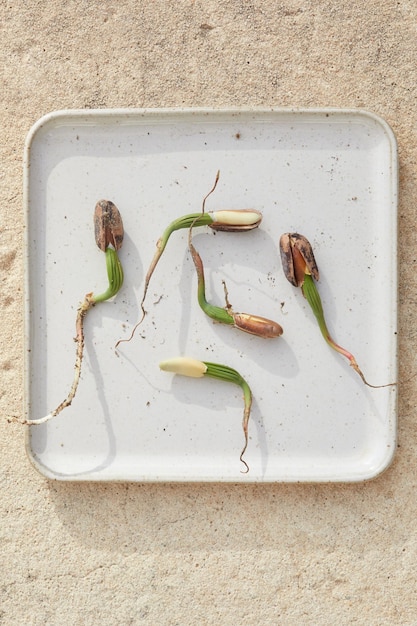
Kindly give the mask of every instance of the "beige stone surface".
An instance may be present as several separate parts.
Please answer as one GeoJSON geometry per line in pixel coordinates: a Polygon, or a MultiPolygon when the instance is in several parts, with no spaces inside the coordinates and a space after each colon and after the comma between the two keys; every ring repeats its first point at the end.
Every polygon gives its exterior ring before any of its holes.
{"type": "Polygon", "coordinates": [[[1,0],[0,8],[2,88],[1,92],[0,245],[1,282],[0,495],[0,625],[226,625],[417,624],[417,475],[416,438],[417,260],[416,197],[417,5],[414,0],[164,0],[1,0]],[[23,243],[22,154],[24,139],[31,125],[46,112],[66,108],[263,105],[362,107],[383,116],[390,124],[398,137],[400,164],[399,247],[400,273],[399,314],[400,379],[399,394],[399,446],[393,466],[379,478],[364,484],[236,486],[210,485],[71,484],[50,482],[34,472],[25,455],[24,428],[6,423],[6,416],[21,412],[23,393],[23,243]]]}

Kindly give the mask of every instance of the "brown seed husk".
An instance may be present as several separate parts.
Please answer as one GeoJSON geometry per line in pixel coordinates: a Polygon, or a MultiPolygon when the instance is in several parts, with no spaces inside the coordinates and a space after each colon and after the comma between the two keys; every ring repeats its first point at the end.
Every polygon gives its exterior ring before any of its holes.
{"type": "Polygon", "coordinates": [[[292,247],[297,249],[301,254],[306,264],[307,268],[307,273],[311,274],[315,280],[319,280],[319,271],[315,259],[312,247],[309,241],[304,236],[297,233],[291,233],[290,237],[292,247]]]}
{"type": "Polygon", "coordinates": [[[235,327],[248,333],[253,334],[259,337],[268,338],[275,338],[281,336],[283,332],[282,327],[276,322],[259,316],[242,313],[232,313],[235,327]]]}
{"type": "Polygon", "coordinates": [[[108,200],[100,200],[96,205],[94,215],[94,227],[96,244],[104,253],[110,244],[117,250],[121,248],[123,241],[124,233],[123,222],[119,211],[115,204],[108,200]]]}

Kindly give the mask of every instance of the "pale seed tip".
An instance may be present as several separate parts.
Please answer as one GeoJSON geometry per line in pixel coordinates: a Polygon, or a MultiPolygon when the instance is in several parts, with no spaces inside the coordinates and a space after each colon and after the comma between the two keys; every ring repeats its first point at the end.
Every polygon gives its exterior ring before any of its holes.
{"type": "Polygon", "coordinates": [[[207,372],[207,365],[201,361],[188,357],[176,357],[161,362],[159,366],[161,370],[190,377],[200,378],[207,372]]]}
{"type": "Polygon", "coordinates": [[[210,213],[214,223],[229,226],[246,228],[250,227],[254,228],[258,226],[262,220],[262,214],[258,211],[247,209],[243,209],[239,210],[224,210],[214,211],[210,213]]]}

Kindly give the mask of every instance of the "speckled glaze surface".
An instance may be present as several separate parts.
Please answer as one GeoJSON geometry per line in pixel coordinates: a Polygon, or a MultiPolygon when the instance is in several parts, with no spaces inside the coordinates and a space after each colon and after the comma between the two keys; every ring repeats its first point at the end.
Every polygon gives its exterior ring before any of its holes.
{"type": "Polygon", "coordinates": [[[96,307],[85,324],[86,346],[81,385],[71,407],[46,425],[31,428],[28,452],[41,472],[58,479],[164,481],[345,481],[371,478],[385,469],[394,454],[396,433],[396,387],[369,390],[357,379],[345,360],[324,343],[303,295],[284,279],[278,245],[281,234],[291,229],[306,234],[313,244],[322,276],[318,286],[333,334],[355,354],[368,378],[380,384],[396,381],[397,238],[397,157],[395,137],[386,123],[372,113],[349,110],[197,110],[57,112],[39,121],[28,136],[26,170],[28,223],[28,366],[27,371],[28,409],[31,420],[50,411],[72,381],[74,309],[84,293],[102,288],[104,260],[94,244],[93,211],[99,197],[114,201],[123,215],[126,237],[121,255],[126,283],[113,302],[96,307]],[[277,320],[285,330],[282,338],[270,340],[248,335],[205,318],[197,304],[195,271],[187,247],[188,229],[173,233],[151,281],[146,317],[132,341],[112,350],[118,338],[127,338],[138,319],[144,275],[160,235],[173,219],[198,210],[219,169],[221,179],[206,203],[212,210],[250,208],[263,212],[260,228],[248,233],[212,233],[207,227],[194,229],[194,241],[204,260],[210,301],[224,306],[223,284],[225,280],[233,309],[277,320]],[[183,354],[232,366],[249,382],[254,398],[247,455],[250,472],[242,476],[237,454],[241,445],[241,391],[217,381],[193,381],[161,374],[157,364],[165,358],[183,354]]]}

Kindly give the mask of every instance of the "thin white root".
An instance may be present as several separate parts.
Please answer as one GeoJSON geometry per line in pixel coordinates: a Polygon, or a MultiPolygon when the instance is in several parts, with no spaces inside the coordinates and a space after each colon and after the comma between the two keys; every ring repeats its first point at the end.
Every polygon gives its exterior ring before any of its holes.
{"type": "Polygon", "coordinates": [[[84,346],[84,334],[83,325],[85,316],[89,310],[94,304],[93,294],[90,293],[85,296],[84,300],[79,307],[77,311],[76,326],[76,335],[75,340],[77,344],[76,359],[74,370],[74,379],[69,393],[65,400],[54,410],[44,417],[34,420],[22,419],[15,417],[8,418],[9,423],[18,423],[29,426],[42,424],[54,418],[66,408],[71,405],[76,393],[80,378],[84,346]]]}

